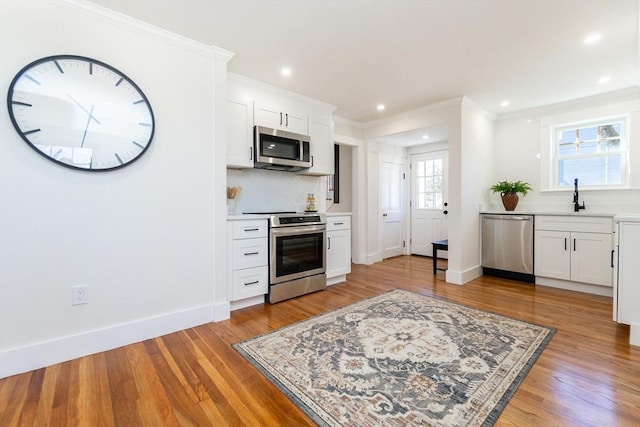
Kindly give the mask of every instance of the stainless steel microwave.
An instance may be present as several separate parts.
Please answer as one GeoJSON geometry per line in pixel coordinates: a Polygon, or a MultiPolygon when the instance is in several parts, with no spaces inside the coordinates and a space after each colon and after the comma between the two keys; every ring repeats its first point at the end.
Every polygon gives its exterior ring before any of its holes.
{"type": "Polygon", "coordinates": [[[310,151],[310,137],[305,135],[259,126],[254,126],[254,146],[255,158],[254,167],[259,168],[294,172],[308,168],[312,166],[310,151]]]}

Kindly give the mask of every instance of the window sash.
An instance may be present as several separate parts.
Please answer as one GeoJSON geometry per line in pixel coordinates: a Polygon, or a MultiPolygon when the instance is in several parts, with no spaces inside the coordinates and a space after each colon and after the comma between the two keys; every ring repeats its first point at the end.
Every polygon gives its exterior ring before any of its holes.
{"type": "Polygon", "coordinates": [[[626,165],[628,153],[627,134],[627,117],[617,117],[612,119],[596,120],[584,123],[569,125],[562,125],[555,128],[553,134],[553,152],[554,188],[567,188],[573,185],[573,176],[569,179],[568,175],[577,175],[586,186],[591,188],[620,187],[627,185],[627,176],[626,165]],[[618,135],[612,134],[605,130],[609,125],[618,135]]]}

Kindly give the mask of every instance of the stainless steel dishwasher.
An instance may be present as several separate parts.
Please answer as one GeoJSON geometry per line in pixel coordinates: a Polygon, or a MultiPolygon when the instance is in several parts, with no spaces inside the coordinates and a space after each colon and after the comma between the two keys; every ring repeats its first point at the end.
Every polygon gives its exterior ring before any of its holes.
{"type": "Polygon", "coordinates": [[[534,283],[533,259],[534,229],[534,215],[502,214],[482,214],[482,265],[484,274],[509,278],[534,283]]]}

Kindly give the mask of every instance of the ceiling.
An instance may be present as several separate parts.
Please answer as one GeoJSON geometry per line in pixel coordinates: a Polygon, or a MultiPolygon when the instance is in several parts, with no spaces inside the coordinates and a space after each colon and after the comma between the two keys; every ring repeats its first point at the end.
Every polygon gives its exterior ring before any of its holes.
{"type": "Polygon", "coordinates": [[[640,85],[639,55],[640,0],[272,0],[91,0],[98,4],[208,45],[213,45],[236,53],[227,67],[230,71],[336,105],[336,116],[364,123],[464,95],[492,113],[503,114],[640,85]],[[584,43],[585,37],[598,32],[602,39],[590,45],[584,43]],[[293,72],[287,78],[279,73],[285,65],[293,72]],[[375,109],[380,102],[387,106],[382,112],[375,109]],[[610,81],[598,83],[606,75],[610,81]],[[508,106],[499,105],[506,100],[510,101],[508,106]]]}

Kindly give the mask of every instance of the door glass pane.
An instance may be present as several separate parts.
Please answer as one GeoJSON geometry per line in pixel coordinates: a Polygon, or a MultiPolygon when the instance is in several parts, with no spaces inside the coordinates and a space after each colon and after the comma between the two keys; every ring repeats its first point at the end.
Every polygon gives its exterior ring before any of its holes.
{"type": "Polygon", "coordinates": [[[441,209],[443,201],[443,159],[430,159],[416,162],[416,197],[418,209],[441,209]]]}

